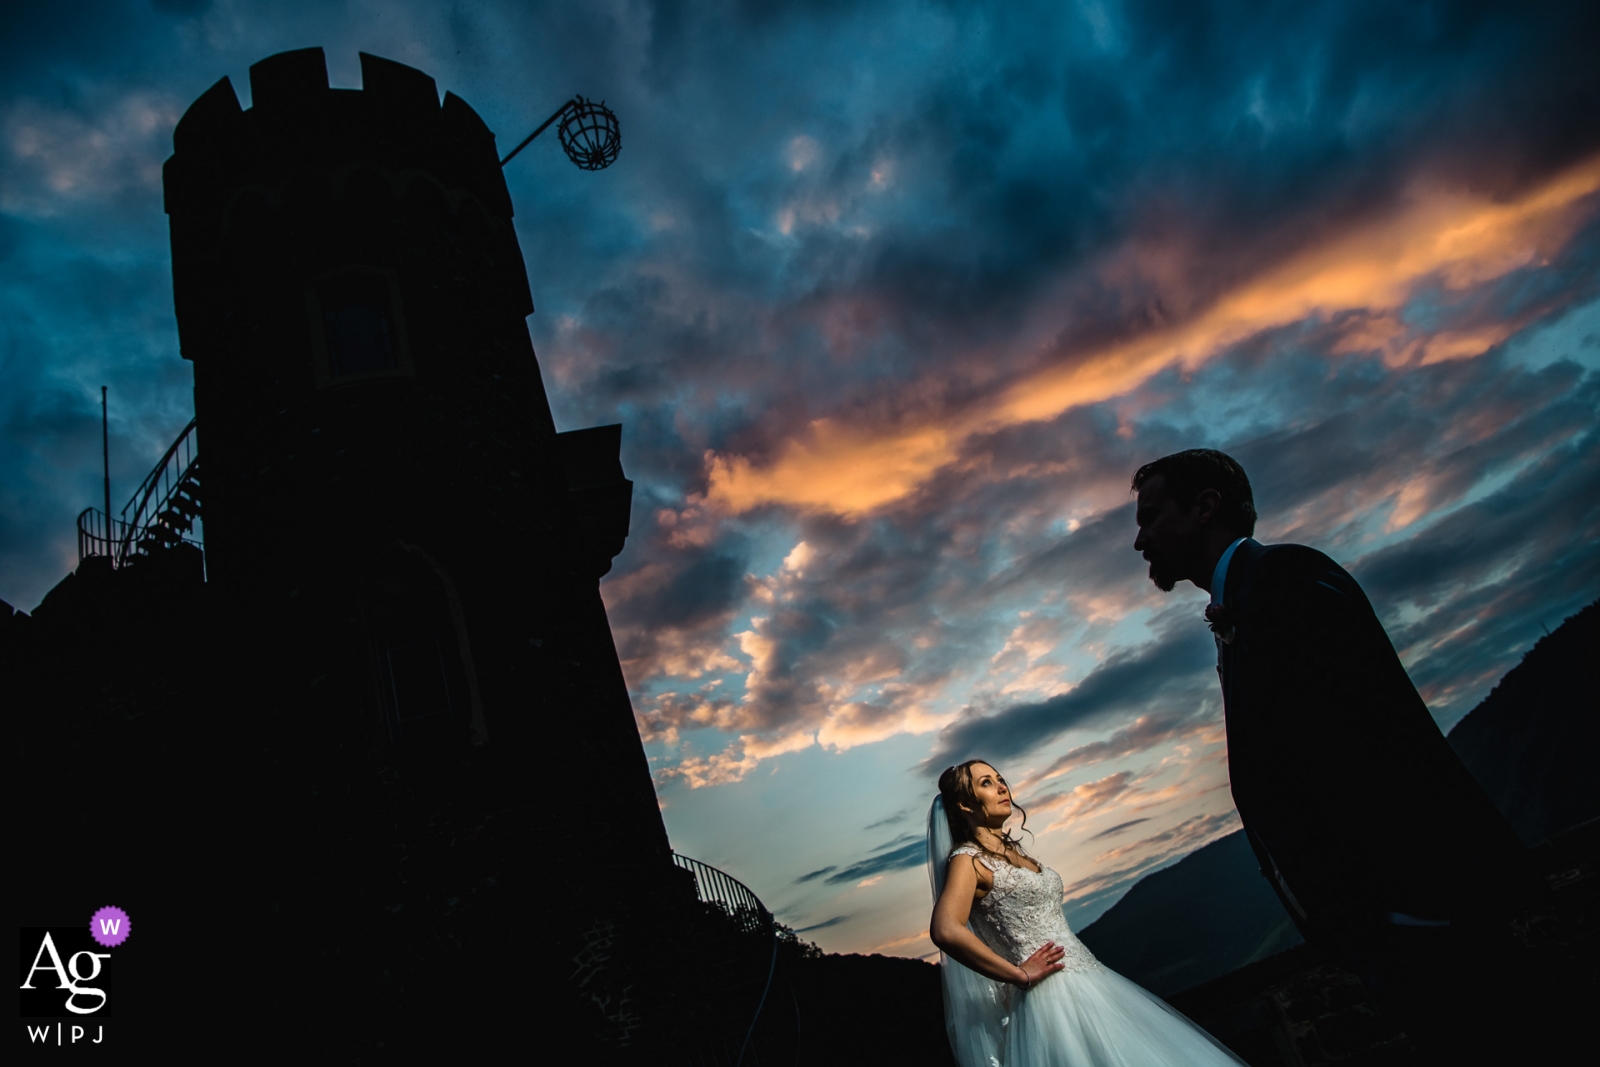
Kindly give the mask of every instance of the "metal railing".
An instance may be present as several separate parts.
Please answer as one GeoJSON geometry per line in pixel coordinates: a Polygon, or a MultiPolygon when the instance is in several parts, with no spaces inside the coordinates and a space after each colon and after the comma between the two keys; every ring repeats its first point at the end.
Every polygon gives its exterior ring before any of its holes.
{"type": "Polygon", "coordinates": [[[725,872],[702,862],[673,852],[673,863],[695,875],[698,898],[705,903],[719,904],[737,919],[741,913],[748,913],[752,920],[758,919],[766,928],[772,928],[773,916],[752,890],[725,872]]]}
{"type": "Polygon", "coordinates": [[[117,545],[128,538],[127,526],[119,520],[110,518],[98,509],[91,507],[83,510],[77,517],[78,555],[80,563],[88,557],[115,557],[117,545]]]}
{"type": "Polygon", "coordinates": [[[772,942],[768,971],[760,999],[742,1040],[735,1066],[742,1065],[771,990],[778,956],[778,927],[772,914],[755,894],[741,882],[717,868],[674,852],[673,863],[694,875],[697,894],[701,902],[719,907],[742,928],[766,935],[772,942]]]}
{"type": "Polygon", "coordinates": [[[122,510],[121,520],[129,535],[120,543],[117,561],[120,565],[138,550],[138,544],[152,528],[162,525],[159,521],[180,490],[197,475],[198,455],[196,420],[191,419],[172,444],[139,486],[122,510]]]}
{"type": "Polygon", "coordinates": [[[116,519],[91,506],[79,514],[77,522],[80,561],[91,556],[111,557],[114,566],[122,567],[135,557],[147,554],[152,547],[184,543],[203,549],[203,537],[189,536],[199,516],[198,495],[199,465],[196,421],[191,419],[135,491],[116,519]]]}

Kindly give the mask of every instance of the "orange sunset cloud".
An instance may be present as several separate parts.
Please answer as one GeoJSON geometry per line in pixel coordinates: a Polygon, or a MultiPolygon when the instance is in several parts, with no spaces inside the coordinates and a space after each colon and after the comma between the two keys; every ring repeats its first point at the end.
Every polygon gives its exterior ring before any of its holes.
{"type": "Polygon", "coordinates": [[[708,504],[734,514],[771,503],[854,518],[909,496],[937,472],[955,463],[972,435],[1056,417],[1069,409],[1127,394],[1166,368],[1192,371],[1234,345],[1272,328],[1353,313],[1355,320],[1334,351],[1381,350],[1390,364],[1427,363],[1476,357],[1509,335],[1515,324],[1490,323],[1457,330],[1410,334],[1393,313],[1425,282],[1457,291],[1548,260],[1594,212],[1594,195],[1600,188],[1600,156],[1593,156],[1515,198],[1502,201],[1419,182],[1396,210],[1381,218],[1319,242],[1226,292],[1197,315],[1029,374],[991,398],[960,411],[906,425],[879,427],[821,418],[779,448],[775,460],[763,466],[743,456],[708,454],[708,504]]]}

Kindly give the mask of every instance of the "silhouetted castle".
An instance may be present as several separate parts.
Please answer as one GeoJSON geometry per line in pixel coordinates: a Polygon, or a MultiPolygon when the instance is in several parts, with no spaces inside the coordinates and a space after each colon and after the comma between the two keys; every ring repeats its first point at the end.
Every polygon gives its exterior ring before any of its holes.
{"type": "Polygon", "coordinates": [[[184,358],[194,361],[196,417],[204,432],[206,563],[217,592],[250,608],[282,642],[286,666],[319,683],[317,701],[366,743],[446,747],[500,742],[602,763],[609,782],[606,818],[634,855],[665,859],[667,845],[595,583],[626,540],[631,488],[617,460],[620,426],[557,435],[523,319],[534,310],[492,137],[472,108],[450,93],[440,108],[433,79],[408,67],[363,54],[364,90],[329,90],[320,48],[275,55],[251,68],[253,108],[242,113],[226,78],[201,97],[178,124],[165,174],[179,330],[184,358]]]}
{"type": "MultiPolygon", "coordinates": [[[[627,537],[631,488],[618,463],[620,426],[557,435],[524,320],[534,309],[492,135],[469,105],[417,70],[363,53],[363,90],[330,90],[321,49],[276,54],[251,68],[252,109],[243,113],[226,78],[197,100],[177,127],[165,175],[180,342],[195,367],[196,422],[203,428],[206,545],[209,582],[260,643],[247,660],[271,671],[284,760],[301,763],[309,788],[330,793],[363,769],[380,792],[384,773],[402,765],[433,804],[468,802],[450,814],[412,813],[463,840],[512,809],[518,848],[542,850],[529,904],[563,881],[553,870],[582,856],[589,879],[646,892],[674,878],[669,848],[596,583],[627,537]],[[474,805],[455,781],[485,776],[494,784],[474,805]],[[297,759],[311,739],[329,751],[323,758],[297,759]]],[[[614,906],[601,886],[594,898],[551,911],[567,934],[604,942],[614,906]]],[[[383,897],[364,863],[341,876],[372,909],[406,905],[383,897]]],[[[372,798],[370,832],[406,808],[399,794],[372,798]]],[[[324,843],[332,855],[355,842],[349,833],[324,843]]],[[[459,878],[454,900],[475,888],[459,878]]]]}
{"type": "Polygon", "coordinates": [[[737,882],[711,888],[672,856],[597,584],[627,539],[632,486],[619,465],[620,426],[557,433],[524,320],[534,309],[493,136],[470,106],[416,70],[363,53],[361,90],[330,90],[321,49],[276,54],[251,68],[252,108],[243,111],[227,78],[200,96],[178,125],[164,177],[181,353],[194,364],[196,419],[138,493],[127,527],[87,511],[79,523],[83,564],[28,617],[4,611],[5,650],[22,696],[23,795],[45,795],[64,774],[78,781],[70,802],[39,807],[20,844],[40,851],[51,893],[117,893],[174,988],[238,926],[244,962],[227,975],[226,1011],[241,1020],[279,1019],[285,1049],[351,1056],[525,1038],[529,1053],[554,1041],[583,1046],[586,1058],[687,1059],[743,1038],[773,970],[773,919],[737,882]],[[114,810],[121,829],[92,856],[72,847],[84,824],[114,810]],[[205,561],[186,537],[203,512],[205,561]]]}

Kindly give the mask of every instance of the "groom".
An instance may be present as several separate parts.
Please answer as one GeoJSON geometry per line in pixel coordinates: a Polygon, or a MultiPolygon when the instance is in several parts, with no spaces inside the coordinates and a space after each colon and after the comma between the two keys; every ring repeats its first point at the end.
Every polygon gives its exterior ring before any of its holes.
{"type": "Polygon", "coordinates": [[[1138,532],[1134,547],[1148,561],[1150,579],[1165,592],[1184,579],[1212,594],[1205,616],[1215,636],[1225,714],[1231,789],[1240,818],[1263,873],[1307,940],[1352,965],[1401,1016],[1412,1037],[1439,1052],[1481,1032],[1475,1012],[1493,978],[1488,959],[1506,951],[1506,919],[1523,884],[1524,848],[1448,745],[1408,677],[1365,594],[1349,574],[1319,550],[1293,544],[1263,545],[1252,539],[1256,516],[1250,484],[1240,464],[1221,452],[1196,448],[1147,463],[1133,476],[1138,532]]]}

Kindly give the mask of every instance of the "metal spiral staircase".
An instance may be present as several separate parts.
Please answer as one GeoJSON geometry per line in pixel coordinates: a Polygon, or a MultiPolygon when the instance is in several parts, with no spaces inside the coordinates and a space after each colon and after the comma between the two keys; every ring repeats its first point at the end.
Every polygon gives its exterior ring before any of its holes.
{"type": "Polygon", "coordinates": [[[203,536],[197,525],[201,518],[201,479],[195,419],[190,421],[132,495],[117,518],[90,506],[80,513],[77,520],[79,558],[108,557],[115,568],[128,566],[159,551],[184,544],[203,551],[203,536]]]}

